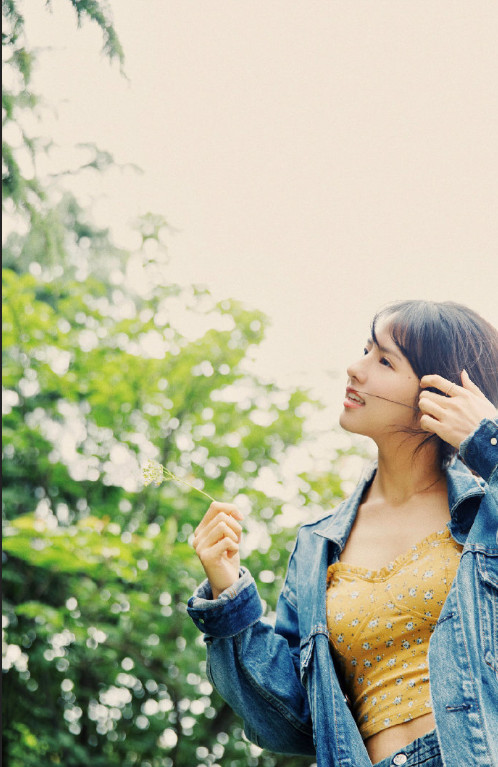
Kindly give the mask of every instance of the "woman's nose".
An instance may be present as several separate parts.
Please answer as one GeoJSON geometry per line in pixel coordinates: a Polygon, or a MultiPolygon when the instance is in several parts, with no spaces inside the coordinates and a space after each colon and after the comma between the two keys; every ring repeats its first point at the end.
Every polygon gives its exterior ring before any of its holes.
{"type": "Polygon", "coordinates": [[[365,364],[365,357],[363,356],[358,360],[348,366],[347,373],[350,379],[354,379],[361,382],[364,382],[366,378],[365,364]]]}

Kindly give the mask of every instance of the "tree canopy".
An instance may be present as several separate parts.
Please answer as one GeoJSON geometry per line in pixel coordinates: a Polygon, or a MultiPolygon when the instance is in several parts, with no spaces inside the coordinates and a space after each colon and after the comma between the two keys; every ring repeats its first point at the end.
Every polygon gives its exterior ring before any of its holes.
{"type": "MultiPolygon", "coordinates": [[[[311,463],[303,470],[288,468],[289,455],[305,457],[313,444],[306,417],[320,406],[302,389],[286,390],[251,373],[250,354],[263,339],[269,318],[231,298],[217,303],[204,286],[172,284],[168,277],[167,224],[162,215],[148,214],[136,223],[140,246],[126,250],[115,245],[110,231],[99,228],[60,180],[50,186],[27,166],[50,143],[26,134],[22,115],[41,106],[29,88],[34,56],[26,47],[18,2],[3,0],[6,83],[3,98],[3,124],[18,126],[18,145],[4,144],[4,210],[13,223],[4,248],[3,290],[4,440],[3,552],[4,764],[10,767],[37,767],[42,764],[161,767],[224,764],[232,767],[310,764],[311,760],[276,756],[246,742],[240,721],[218,697],[205,676],[204,640],[186,614],[186,602],[204,574],[188,541],[207,507],[204,496],[173,482],[144,488],[139,471],[144,458],[151,458],[215,498],[240,504],[248,513],[243,559],[256,577],[271,620],[295,534],[295,514],[288,523],[291,508],[301,508],[303,522],[343,497],[338,460],[355,448],[338,449],[316,470],[311,463]]],[[[123,54],[106,5],[95,0],[70,0],[78,16],[99,24],[107,55],[123,61],[123,54]]]]}

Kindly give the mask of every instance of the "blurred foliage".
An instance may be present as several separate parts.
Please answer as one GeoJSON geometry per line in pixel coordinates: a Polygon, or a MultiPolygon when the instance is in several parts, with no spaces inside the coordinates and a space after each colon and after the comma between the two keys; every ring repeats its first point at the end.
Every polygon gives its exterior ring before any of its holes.
{"type": "MultiPolygon", "coordinates": [[[[54,258],[61,250],[60,228],[52,229],[51,207],[46,188],[36,176],[36,160],[40,151],[48,151],[52,143],[33,136],[24,125],[33,123],[33,116],[40,117],[40,111],[43,104],[38,94],[34,93],[31,88],[32,71],[36,63],[37,52],[28,47],[25,34],[24,4],[19,0],[2,0],[2,40],[3,62],[2,103],[2,201],[10,213],[15,211],[36,222],[39,236],[43,237],[46,251],[54,258]]],[[[117,59],[123,72],[124,56],[120,42],[113,25],[107,3],[97,0],[68,0],[74,9],[79,27],[85,20],[98,25],[103,37],[103,53],[110,60],[117,59]]],[[[101,167],[103,162],[109,163],[109,156],[92,147],[95,152],[95,167],[101,167]]],[[[46,0],[45,4],[48,10],[52,10],[51,0],[46,0]]]]}
{"type": "MultiPolygon", "coordinates": [[[[246,742],[239,720],[212,689],[206,678],[204,641],[186,614],[186,602],[204,574],[188,541],[206,509],[205,498],[174,483],[145,488],[140,483],[140,463],[149,456],[218,499],[238,503],[248,514],[244,561],[257,578],[270,619],[284,576],[296,528],[283,523],[292,508],[302,508],[302,522],[337,502],[343,495],[338,470],[339,448],[314,473],[289,470],[285,456],[300,449],[304,460],[313,436],[307,433],[307,416],[319,408],[302,389],[286,391],[253,375],[249,361],[267,326],[266,316],[231,299],[216,303],[204,287],[170,284],[163,238],[168,225],[161,216],[150,214],[137,221],[139,249],[126,251],[115,246],[110,233],[95,226],[73,196],[60,187],[54,198],[35,175],[27,179],[10,146],[4,156],[4,200],[8,215],[20,215],[4,246],[3,291],[4,554],[3,651],[3,762],[6,767],[36,767],[40,764],[160,767],[225,764],[234,767],[302,766],[313,760],[276,756],[246,742]]],[[[37,109],[37,98],[28,91],[32,54],[25,50],[18,3],[3,1],[7,61],[21,85],[4,95],[4,120],[18,122],[17,111],[37,109]]],[[[81,18],[85,13],[101,26],[108,54],[123,57],[103,3],[71,1],[81,18]]],[[[36,154],[44,146],[20,133],[36,154]]]]}

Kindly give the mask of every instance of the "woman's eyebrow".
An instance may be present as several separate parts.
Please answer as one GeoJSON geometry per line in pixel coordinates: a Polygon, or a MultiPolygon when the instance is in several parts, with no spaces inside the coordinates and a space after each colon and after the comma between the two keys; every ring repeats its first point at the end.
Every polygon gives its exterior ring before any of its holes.
{"type": "Polygon", "coordinates": [[[401,355],[393,349],[391,348],[380,345],[377,341],[374,341],[370,338],[368,338],[366,343],[371,346],[375,344],[380,351],[385,354],[392,356],[401,361],[402,361],[401,355]]]}

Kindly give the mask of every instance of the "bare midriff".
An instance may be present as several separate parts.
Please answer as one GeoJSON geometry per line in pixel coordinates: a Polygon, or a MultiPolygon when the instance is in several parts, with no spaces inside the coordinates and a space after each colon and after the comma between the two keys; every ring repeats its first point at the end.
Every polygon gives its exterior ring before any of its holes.
{"type": "Polygon", "coordinates": [[[384,729],[365,740],[365,745],[373,765],[397,751],[401,750],[414,740],[423,736],[435,728],[435,720],[432,713],[427,713],[410,721],[384,729]]]}

